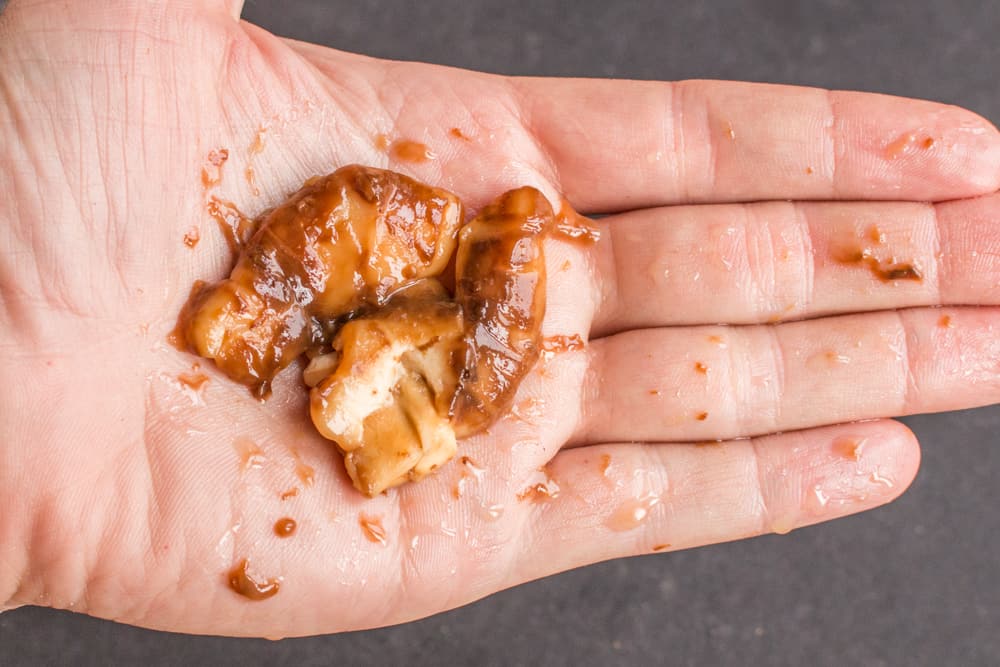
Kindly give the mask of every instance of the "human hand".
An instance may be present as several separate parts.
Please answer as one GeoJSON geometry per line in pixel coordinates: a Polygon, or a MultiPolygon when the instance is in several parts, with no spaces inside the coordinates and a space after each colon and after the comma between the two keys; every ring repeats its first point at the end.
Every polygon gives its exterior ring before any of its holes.
{"type": "Polygon", "coordinates": [[[918,449],[910,432],[894,422],[835,423],[984,404],[997,401],[999,348],[991,329],[998,301],[997,196],[932,206],[914,203],[680,205],[764,200],[944,200],[990,193],[1000,186],[1000,145],[994,128],[967,112],[928,103],[812,90],[714,83],[667,84],[506,79],[415,64],[387,63],[281,40],[231,18],[237,8],[219,3],[92,3],[61,16],[39,3],[17,0],[0,17],[0,203],[2,323],[9,378],[27,378],[0,390],[2,423],[0,601],[67,607],[140,625],[191,632],[280,635],[309,634],[398,622],[462,604],[504,587],[596,560],[781,531],[873,507],[898,495],[917,469],[918,449]],[[522,387],[516,416],[460,447],[471,463],[455,462],[429,479],[369,501],[354,493],[329,445],[313,434],[291,370],[262,405],[214,371],[199,394],[175,380],[195,361],[162,343],[194,278],[216,279],[228,270],[224,243],[204,209],[212,196],[235,201],[251,214],[272,205],[308,177],[350,162],[389,166],[454,191],[476,207],[508,187],[532,183],[588,212],[630,211],[602,220],[603,240],[590,250],[554,242],[550,250],[549,335],[589,335],[589,349],[552,355],[522,387]],[[244,557],[261,577],[283,576],[280,592],[265,602],[250,602],[228,590],[225,572],[244,557]],[[417,164],[390,160],[373,140],[379,133],[426,142],[436,158],[417,164]],[[222,183],[207,192],[198,175],[211,149],[230,149],[222,183]],[[359,515],[382,519],[385,544],[367,539],[359,515]],[[284,515],[299,522],[294,536],[279,540],[271,528],[284,515]],[[263,450],[264,462],[236,452],[251,440],[263,450]],[[192,250],[181,242],[194,226],[203,240],[192,250]],[[541,482],[557,497],[523,493],[541,482]],[[891,262],[916,266],[920,282],[891,262]],[[250,154],[262,125],[263,151],[250,154]],[[726,438],[718,447],[683,444],[726,438]],[[245,177],[254,168],[259,197],[245,177]]]}

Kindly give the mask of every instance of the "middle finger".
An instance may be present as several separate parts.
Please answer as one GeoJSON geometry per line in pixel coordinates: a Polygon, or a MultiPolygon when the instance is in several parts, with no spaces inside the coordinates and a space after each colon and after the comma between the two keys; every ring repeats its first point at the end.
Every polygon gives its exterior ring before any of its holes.
{"type": "Polygon", "coordinates": [[[980,198],[936,204],[887,202],[811,203],[771,202],[737,205],[686,206],[644,210],[618,215],[602,221],[602,239],[595,248],[595,280],[604,297],[595,315],[591,338],[630,329],[672,325],[769,323],[843,313],[937,305],[1000,305],[1000,193],[980,198]]]}

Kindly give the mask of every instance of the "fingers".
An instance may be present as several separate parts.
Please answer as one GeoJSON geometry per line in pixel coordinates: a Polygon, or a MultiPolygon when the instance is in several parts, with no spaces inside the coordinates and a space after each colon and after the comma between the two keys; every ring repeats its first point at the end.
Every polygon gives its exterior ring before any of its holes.
{"type": "Polygon", "coordinates": [[[724,439],[872,418],[975,407],[1000,402],[1000,308],[946,308],[863,314],[768,326],[659,329],[633,331],[591,342],[591,364],[583,394],[582,419],[572,443],[589,443],[621,441],[682,441],[724,439]]]}
{"type": "Polygon", "coordinates": [[[632,328],[722,322],[734,324],[769,322],[840,313],[947,304],[1000,305],[1000,193],[979,198],[938,204],[896,203],[807,203],[773,202],[739,205],[672,207],[627,213],[607,220],[604,237],[594,250],[597,269],[594,279],[607,295],[595,316],[593,335],[632,328]]]}
{"type": "Polygon", "coordinates": [[[549,476],[559,485],[559,497],[538,504],[529,525],[531,538],[526,540],[510,584],[610,558],[692,547],[774,532],[783,532],[873,508],[897,498],[912,481],[920,462],[917,441],[906,427],[892,420],[844,425],[705,446],[624,444],[595,446],[561,452],[549,466],[549,476]]]}
{"type": "Polygon", "coordinates": [[[551,162],[551,170],[569,200],[583,211],[627,210],[667,204],[775,199],[853,199],[940,200],[990,193],[1000,188],[1000,136],[990,123],[968,111],[935,103],[870,94],[773,85],[709,81],[669,83],[592,80],[525,79],[516,81],[524,121],[551,162]]]}

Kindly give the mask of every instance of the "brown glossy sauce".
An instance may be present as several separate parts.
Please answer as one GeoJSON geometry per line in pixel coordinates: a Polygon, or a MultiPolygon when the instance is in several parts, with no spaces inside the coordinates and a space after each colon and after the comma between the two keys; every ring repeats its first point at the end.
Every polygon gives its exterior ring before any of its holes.
{"type": "Polygon", "coordinates": [[[249,559],[244,559],[228,572],[228,582],[231,589],[238,594],[251,600],[258,601],[267,599],[277,594],[280,588],[280,583],[278,579],[260,579],[253,576],[249,571],[249,559]]]}
{"type": "Polygon", "coordinates": [[[865,237],[874,244],[884,244],[886,241],[886,236],[884,232],[882,232],[878,226],[872,224],[866,231],[865,237]]]}
{"type": "Polygon", "coordinates": [[[664,544],[659,544],[652,547],[653,552],[657,552],[662,551],[670,548],[672,544],[666,543],[664,544]]]}
{"type": "Polygon", "coordinates": [[[832,448],[835,454],[842,458],[853,461],[859,461],[865,443],[865,439],[860,439],[842,436],[837,438],[833,441],[832,448]]]}
{"type": "Polygon", "coordinates": [[[391,172],[350,165],[326,177],[314,178],[286,201],[253,223],[233,205],[213,197],[208,206],[239,258],[229,278],[214,285],[194,289],[178,320],[178,336],[189,350],[212,359],[229,378],[247,385],[255,397],[267,398],[273,376],[308,349],[326,341],[341,319],[360,308],[383,301],[402,284],[443,270],[451,253],[462,215],[460,203],[454,195],[391,172]],[[259,222],[260,233],[252,234],[259,222]]]}
{"type": "Polygon", "coordinates": [[[944,328],[954,328],[951,315],[942,315],[938,321],[938,326],[944,328]]]}
{"type": "Polygon", "coordinates": [[[221,148],[210,151],[203,166],[201,173],[201,180],[203,185],[206,189],[211,188],[221,183],[223,167],[229,156],[229,152],[226,148],[221,148]]]}
{"type": "Polygon", "coordinates": [[[284,501],[292,498],[297,496],[299,492],[299,487],[293,487],[283,492],[279,496],[280,500],[284,501]]]}
{"type": "Polygon", "coordinates": [[[266,144],[265,138],[270,128],[267,126],[260,126],[258,129],[248,149],[249,156],[254,156],[261,153],[264,149],[266,144]]]}
{"type": "Polygon", "coordinates": [[[814,173],[814,169],[811,167],[806,166],[805,172],[807,175],[811,175],[814,173]]]}
{"type": "Polygon", "coordinates": [[[695,417],[695,419],[699,421],[703,421],[707,419],[708,417],[708,413],[706,412],[699,412],[695,417]]]}
{"type": "Polygon", "coordinates": [[[278,520],[274,525],[274,533],[279,537],[286,538],[291,536],[296,532],[297,524],[293,518],[285,517],[278,520]]]}
{"type": "Polygon", "coordinates": [[[556,353],[580,350],[586,348],[586,343],[579,334],[573,334],[571,335],[558,335],[545,337],[541,341],[541,350],[545,352],[556,353]]]}
{"type": "Polygon", "coordinates": [[[359,524],[366,538],[370,541],[385,546],[387,543],[387,534],[382,524],[381,518],[367,515],[363,513],[359,515],[359,524]]]}
{"type": "Polygon", "coordinates": [[[702,362],[696,362],[694,365],[695,371],[700,374],[707,374],[708,370],[707,365],[702,362]]]}
{"type": "Polygon", "coordinates": [[[244,177],[250,187],[253,196],[260,196],[260,191],[256,182],[256,176],[255,169],[252,165],[248,165],[244,171],[244,177]]]}
{"type": "Polygon", "coordinates": [[[873,256],[871,248],[857,248],[843,251],[835,255],[835,260],[839,263],[846,266],[854,266],[859,265],[867,267],[871,274],[884,283],[899,281],[909,281],[922,282],[923,276],[920,270],[913,263],[905,262],[898,262],[893,258],[886,262],[881,261],[873,256]]]}
{"type": "Polygon", "coordinates": [[[603,476],[607,476],[607,474],[611,464],[611,457],[608,453],[601,456],[599,469],[603,476]]]}
{"type": "Polygon", "coordinates": [[[236,254],[245,246],[255,229],[255,222],[246,216],[231,202],[212,196],[206,206],[207,212],[217,223],[231,251],[236,254]]]}
{"type": "Polygon", "coordinates": [[[657,396],[661,395],[661,391],[657,389],[651,389],[646,393],[653,396],[657,396]]]}
{"type": "Polygon", "coordinates": [[[565,240],[573,241],[583,245],[591,245],[600,240],[601,234],[599,229],[593,221],[575,211],[566,199],[562,199],[559,213],[555,215],[554,234],[565,240]]]}
{"type": "Polygon", "coordinates": [[[389,153],[392,158],[399,161],[413,163],[423,163],[435,158],[435,156],[425,144],[416,141],[403,139],[399,139],[392,142],[389,148],[389,153]]]}
{"type": "Polygon", "coordinates": [[[205,384],[209,382],[209,377],[201,372],[194,371],[190,372],[183,372],[177,375],[177,379],[182,385],[194,391],[198,392],[203,388],[205,384]]]}
{"type": "Polygon", "coordinates": [[[470,137],[469,137],[462,132],[462,130],[457,127],[452,127],[449,131],[450,136],[467,141],[471,141],[470,137]]]}
{"type": "Polygon", "coordinates": [[[183,236],[183,242],[186,247],[193,248],[197,245],[200,240],[200,232],[197,227],[193,227],[183,236]]]}

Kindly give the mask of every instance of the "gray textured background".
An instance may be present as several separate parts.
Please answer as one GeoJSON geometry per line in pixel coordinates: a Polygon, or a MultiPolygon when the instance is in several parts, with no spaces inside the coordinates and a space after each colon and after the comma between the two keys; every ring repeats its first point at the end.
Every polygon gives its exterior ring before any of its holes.
{"type": "MultiPolygon", "coordinates": [[[[0,616],[0,664],[146,665],[209,664],[605,665],[610,664],[739,665],[1000,665],[1000,516],[998,498],[1000,407],[906,420],[924,443],[924,463],[916,483],[899,502],[871,513],[793,533],[690,551],[604,563],[504,592],[468,607],[404,626],[367,632],[278,642],[180,636],[141,630],[70,614],[27,608],[0,616]]],[[[995,0],[869,2],[864,0],[653,2],[535,0],[531,2],[250,0],[243,16],[278,33],[377,56],[428,61],[514,74],[607,76],[670,79],[697,77],[729,78],[881,91],[958,103],[1000,121],[1000,4],[995,0]]]]}

